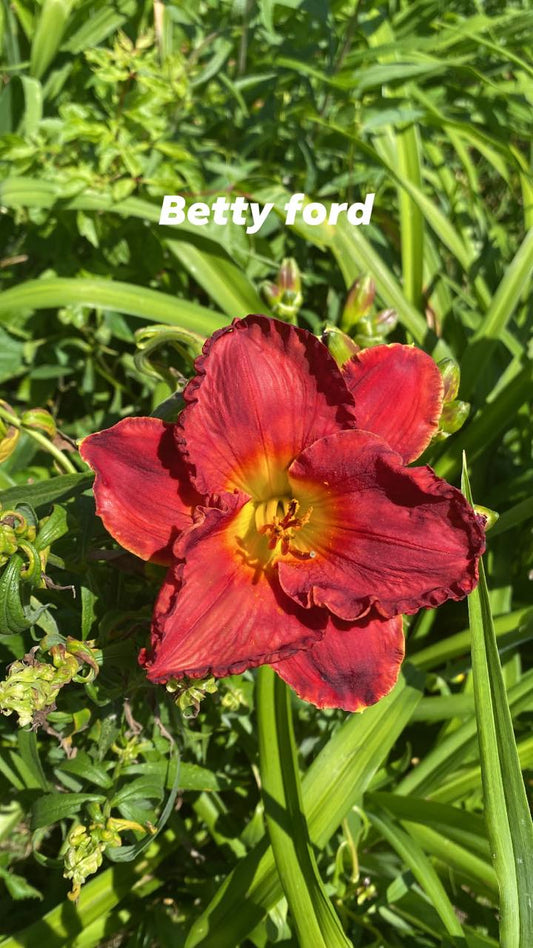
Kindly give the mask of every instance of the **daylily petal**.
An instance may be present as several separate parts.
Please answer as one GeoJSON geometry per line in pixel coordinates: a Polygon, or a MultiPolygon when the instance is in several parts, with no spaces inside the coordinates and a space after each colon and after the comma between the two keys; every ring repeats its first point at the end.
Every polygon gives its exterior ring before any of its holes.
{"type": "Polygon", "coordinates": [[[279,562],[279,581],[287,593],[304,606],[325,606],[342,619],[350,621],[363,615],[374,605],[381,616],[389,617],[402,613],[414,613],[421,607],[435,607],[448,599],[461,599],[471,591],[478,579],[478,559],[484,548],[484,533],[480,520],[460,492],[437,477],[429,467],[407,468],[385,442],[368,432],[344,431],[323,439],[305,450],[291,466],[289,473],[293,494],[305,508],[312,507],[312,517],[297,535],[300,548],[308,551],[307,557],[289,555],[279,562]]]}
{"type": "Polygon", "coordinates": [[[166,564],[171,562],[172,545],[180,531],[192,523],[191,508],[202,500],[190,483],[185,463],[176,446],[173,430],[175,426],[153,418],[127,418],[108,429],[89,436],[81,443],[80,454],[96,473],[94,492],[97,512],[109,533],[125,548],[143,559],[166,564]]]}
{"type": "Polygon", "coordinates": [[[404,653],[404,640],[401,615],[388,620],[364,618],[349,626],[337,622],[337,627],[331,622],[323,639],[315,645],[273,665],[274,670],[294,689],[299,696],[320,708],[326,707],[341,708],[347,711],[359,711],[375,703],[389,692],[396,683],[404,653]]]}
{"type": "Polygon", "coordinates": [[[221,677],[264,663],[274,661],[316,641],[322,636],[328,617],[325,610],[303,610],[280,589],[275,568],[265,569],[261,563],[251,559],[249,552],[239,541],[246,534],[254,514],[252,505],[244,494],[231,494],[219,499],[226,509],[202,508],[196,512],[199,521],[179,540],[174,551],[186,559],[169,573],[155,609],[152,633],[153,654],[145,663],[148,667],[148,678],[158,682],[186,675],[195,678],[213,675],[221,677]]]}
{"type": "Polygon", "coordinates": [[[406,463],[416,459],[427,446],[437,429],[442,407],[443,384],[439,370],[434,361],[422,350],[406,345],[392,344],[378,346],[361,351],[343,366],[343,374],[347,385],[354,397],[357,427],[378,435],[400,454],[406,463]]]}
{"type": "Polygon", "coordinates": [[[345,385],[340,371],[324,345],[308,332],[263,316],[251,315],[214,334],[204,347],[204,352],[196,364],[198,374],[187,386],[183,395],[189,404],[182,414],[177,430],[183,452],[195,469],[194,482],[199,490],[206,493],[238,489],[259,500],[285,494],[287,489],[286,469],[293,459],[310,443],[337,430],[355,426],[352,398],[345,385]]]}

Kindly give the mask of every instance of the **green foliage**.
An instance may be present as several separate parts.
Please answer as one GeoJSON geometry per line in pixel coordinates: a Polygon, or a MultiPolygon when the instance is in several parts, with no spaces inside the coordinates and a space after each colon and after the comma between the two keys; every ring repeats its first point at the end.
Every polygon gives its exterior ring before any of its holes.
{"type": "Polygon", "coordinates": [[[19,946],[175,945],[220,948],[294,944],[307,923],[296,887],[302,882],[327,930],[357,946],[530,946],[531,848],[520,767],[531,780],[533,679],[525,664],[533,633],[529,575],[531,570],[530,355],[533,189],[531,171],[532,11],[519,0],[506,4],[393,0],[377,6],[342,0],[171,3],[92,0],[1,0],[0,19],[3,94],[0,100],[0,283],[0,651],[6,669],[0,688],[0,907],[4,948],[19,946]],[[457,484],[466,450],[474,499],[502,515],[488,535],[485,579],[467,607],[455,602],[406,622],[408,663],[394,693],[360,715],[322,712],[293,699],[294,741],[289,716],[269,721],[264,690],[255,717],[256,673],[167,690],[148,685],[136,657],[145,643],[161,571],[116,548],[95,515],[90,474],[76,452],[76,441],[133,413],[174,419],[201,340],[233,318],[255,311],[276,313],[320,334],[340,359],[356,345],[413,341],[433,354],[448,377],[446,416],[423,460],[457,484]],[[168,192],[211,204],[219,195],[273,203],[276,210],[256,235],[236,224],[159,227],[160,198],[168,192]],[[283,224],[283,205],[293,191],[320,201],[356,201],[372,190],[376,194],[371,226],[283,224]],[[294,811],[297,828],[286,853],[263,785],[294,811]],[[286,752],[275,762],[259,759],[258,728],[263,746],[275,738],[286,752]]]}

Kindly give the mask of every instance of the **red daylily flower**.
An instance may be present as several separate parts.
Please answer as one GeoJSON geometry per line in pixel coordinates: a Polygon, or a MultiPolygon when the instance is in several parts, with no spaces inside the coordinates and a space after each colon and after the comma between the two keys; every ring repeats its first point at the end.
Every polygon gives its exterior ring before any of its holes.
{"type": "Polygon", "coordinates": [[[268,662],[304,698],[318,705],[357,711],[377,701],[394,686],[404,652],[401,615],[467,596],[477,582],[478,559],[484,548],[483,523],[459,491],[437,477],[429,467],[408,468],[404,465],[420,455],[436,431],[442,407],[442,381],[434,361],[421,350],[398,344],[380,346],[358,353],[340,370],[327,350],[311,333],[264,316],[249,316],[214,334],[206,343],[184,395],[187,404],[175,425],[152,418],[130,418],[83,440],[80,453],[95,471],[96,508],[106,527],[122,546],[144,559],[169,565],[154,611],[151,653],[141,657],[153,682],[182,677],[226,676],[268,662]]]}

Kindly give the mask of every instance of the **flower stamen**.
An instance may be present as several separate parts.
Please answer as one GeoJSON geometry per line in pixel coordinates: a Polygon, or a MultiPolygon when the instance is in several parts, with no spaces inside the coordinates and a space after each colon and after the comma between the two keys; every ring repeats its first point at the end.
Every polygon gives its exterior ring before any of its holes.
{"type": "Polygon", "coordinates": [[[290,500],[283,518],[273,514],[271,520],[258,528],[258,532],[268,536],[268,546],[269,550],[275,550],[280,543],[281,555],[298,552],[291,547],[291,540],[293,539],[294,531],[299,530],[309,522],[313,508],[309,507],[303,515],[298,516],[298,512],[300,505],[298,501],[294,498],[290,500]]]}

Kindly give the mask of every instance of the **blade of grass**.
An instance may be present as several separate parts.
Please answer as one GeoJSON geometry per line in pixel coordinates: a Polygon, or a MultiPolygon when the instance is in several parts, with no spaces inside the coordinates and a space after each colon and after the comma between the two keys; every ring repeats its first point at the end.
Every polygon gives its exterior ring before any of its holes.
{"type": "Polygon", "coordinates": [[[166,241],[168,248],[184,267],[210,296],[218,307],[231,317],[239,318],[250,313],[264,312],[266,306],[245,273],[238,267],[211,241],[204,240],[200,237],[188,236],[166,241]]]}
{"type": "MultiPolygon", "coordinates": [[[[421,696],[422,679],[408,666],[404,666],[399,682],[391,694],[361,714],[352,714],[334,734],[310,767],[303,780],[303,803],[313,844],[323,848],[352,806],[361,803],[362,795],[410,718],[421,696]]],[[[225,879],[212,901],[190,929],[185,948],[234,948],[243,941],[281,897],[283,893],[276,871],[272,850],[264,837],[225,879]]]]}
{"type": "Polygon", "coordinates": [[[164,322],[207,335],[227,324],[227,319],[223,315],[184,300],[175,298],[161,292],[128,283],[94,278],[49,278],[32,280],[3,292],[0,299],[0,323],[12,317],[14,311],[53,308],[76,304],[108,309],[156,322],[164,322]]]}
{"type": "MultiPolygon", "coordinates": [[[[422,290],[424,255],[424,217],[405,188],[398,187],[400,218],[402,266],[404,292],[407,299],[417,310],[423,311],[422,290]]],[[[418,135],[416,126],[410,125],[394,134],[400,179],[409,181],[417,187],[421,188],[421,178],[418,135]]]]}
{"type": "MultiPolygon", "coordinates": [[[[520,767],[509,706],[497,648],[483,564],[481,561],[479,585],[470,595],[468,603],[472,638],[472,660],[482,779],[488,832],[492,847],[493,860],[500,890],[500,906],[501,910],[500,933],[502,948],[533,945],[533,828],[520,767]]],[[[471,504],[472,499],[465,461],[463,467],[462,489],[471,504]]]]}
{"type": "Polygon", "coordinates": [[[438,913],[450,936],[464,940],[464,934],[445,889],[430,861],[416,841],[406,832],[397,825],[383,810],[377,808],[366,813],[376,829],[391,846],[410,869],[418,883],[426,893],[432,904],[438,913]]]}
{"type": "Polygon", "coordinates": [[[508,266],[482,322],[480,327],[473,336],[464,354],[461,366],[461,397],[468,399],[475,386],[476,379],[482,375],[486,364],[503,330],[512,316],[521,295],[527,287],[533,270],[533,229],[528,232],[514,258],[508,266]]]}
{"type": "MultiPolygon", "coordinates": [[[[409,659],[414,665],[422,670],[429,670],[437,668],[450,660],[470,651],[470,630],[467,629],[439,641],[409,655],[409,659]]],[[[494,621],[495,633],[498,640],[508,637],[512,643],[528,641],[533,635],[533,607],[527,607],[496,617],[494,621]]]]}
{"type": "Polygon", "coordinates": [[[51,63],[59,49],[66,26],[71,7],[71,0],[44,0],[35,29],[31,47],[30,72],[33,77],[40,79],[43,74],[51,63]]]}
{"type": "Polygon", "coordinates": [[[279,877],[289,905],[299,943],[319,948],[347,948],[350,944],[344,933],[321,881],[309,837],[303,806],[292,721],[289,689],[270,666],[262,666],[258,671],[257,704],[261,788],[269,836],[279,877]]]}
{"type": "MultiPolygon", "coordinates": [[[[473,792],[478,792],[481,786],[481,766],[475,766],[465,770],[452,777],[432,792],[432,800],[443,803],[451,802],[465,798],[473,792]]],[[[533,765],[533,737],[528,737],[518,743],[518,752],[521,769],[531,769],[533,765]]]]}
{"type": "MultiPolygon", "coordinates": [[[[430,796],[438,789],[444,776],[456,769],[469,753],[477,751],[477,732],[476,721],[473,717],[434,747],[397,785],[396,792],[403,795],[412,794],[430,796]]],[[[509,690],[509,702],[514,716],[530,706],[533,692],[533,672],[529,672],[523,676],[521,681],[509,690]]]]}

